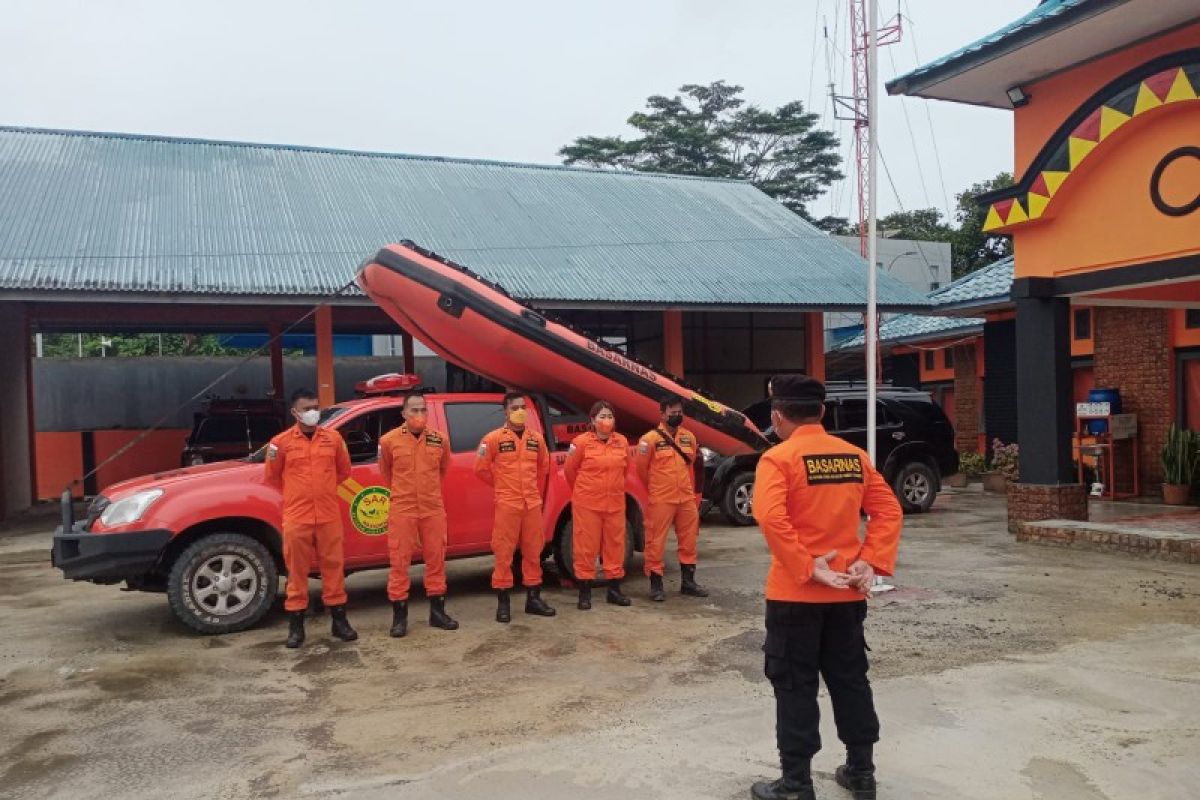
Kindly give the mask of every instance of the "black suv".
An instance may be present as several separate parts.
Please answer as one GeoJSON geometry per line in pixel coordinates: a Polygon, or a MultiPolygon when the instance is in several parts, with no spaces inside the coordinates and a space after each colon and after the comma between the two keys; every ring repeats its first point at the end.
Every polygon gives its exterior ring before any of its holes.
{"type": "MultiPolygon", "coordinates": [[[[957,473],[958,456],[954,443],[954,431],[944,413],[927,392],[902,387],[880,386],[877,395],[877,461],[906,512],[925,512],[931,507],[941,486],[942,476],[957,473]]],[[[718,507],[730,524],[754,525],[751,506],[755,470],[760,453],[725,457],[705,450],[705,500],[718,507]]],[[[827,384],[825,427],[830,433],[866,450],[867,391],[863,384],[827,384]]],[[[770,400],[762,400],[742,412],[775,442],[779,440],[770,426],[770,400]]]]}

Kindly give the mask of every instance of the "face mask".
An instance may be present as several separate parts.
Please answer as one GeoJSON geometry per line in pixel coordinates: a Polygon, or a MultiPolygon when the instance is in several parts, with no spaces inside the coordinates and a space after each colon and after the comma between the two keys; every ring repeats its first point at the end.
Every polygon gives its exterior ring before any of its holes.
{"type": "Polygon", "coordinates": [[[301,424],[307,427],[314,427],[318,424],[320,417],[320,413],[318,409],[311,409],[304,412],[299,415],[299,420],[301,424]]]}
{"type": "Polygon", "coordinates": [[[508,413],[508,419],[511,424],[517,426],[524,426],[527,420],[527,410],[522,408],[513,410],[508,413]]]}
{"type": "Polygon", "coordinates": [[[608,434],[612,432],[615,427],[615,420],[611,419],[594,419],[594,425],[597,432],[603,434],[608,434]]]}
{"type": "Polygon", "coordinates": [[[682,423],[684,418],[682,414],[673,414],[668,416],[666,420],[668,426],[674,428],[679,427],[682,423]]]}
{"type": "Polygon", "coordinates": [[[423,430],[426,424],[427,413],[415,413],[408,417],[406,423],[409,430],[415,432],[419,432],[423,430]]]}

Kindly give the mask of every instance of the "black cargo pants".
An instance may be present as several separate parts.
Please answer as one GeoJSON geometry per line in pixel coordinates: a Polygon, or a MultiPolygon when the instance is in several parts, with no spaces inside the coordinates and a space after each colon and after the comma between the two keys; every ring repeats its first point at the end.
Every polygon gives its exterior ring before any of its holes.
{"type": "Polygon", "coordinates": [[[823,678],[830,694],[839,739],[848,746],[875,744],[879,737],[879,724],[867,675],[868,669],[863,624],[867,610],[867,601],[839,603],[805,603],[768,600],[766,613],[765,672],[774,689],[777,710],[776,733],[784,777],[807,775],[810,760],[820,749],[818,694],[818,674],[823,678]]]}

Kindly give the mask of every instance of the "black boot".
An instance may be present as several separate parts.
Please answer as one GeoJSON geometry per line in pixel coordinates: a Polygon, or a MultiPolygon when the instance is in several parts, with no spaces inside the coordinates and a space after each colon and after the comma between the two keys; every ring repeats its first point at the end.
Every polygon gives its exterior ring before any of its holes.
{"type": "Polygon", "coordinates": [[[876,800],[876,789],[875,770],[871,745],[847,746],[847,763],[837,768],[835,772],[835,779],[838,785],[850,791],[855,800],[876,800]]]}
{"type": "Polygon", "coordinates": [[[592,608],[591,599],[591,581],[581,579],[578,583],[578,597],[577,608],[580,610],[589,610],[592,608]]]}
{"type": "Polygon", "coordinates": [[[401,638],[405,636],[407,632],[408,622],[408,602],[404,600],[392,602],[393,612],[393,616],[392,625],[390,631],[390,636],[394,638],[401,638]]]}
{"type": "Polygon", "coordinates": [[[497,592],[498,602],[496,616],[496,621],[500,623],[509,623],[511,620],[510,597],[510,593],[508,589],[499,589],[497,592]]]}
{"type": "Polygon", "coordinates": [[[548,605],[541,597],[541,587],[528,587],[525,609],[525,613],[528,614],[551,617],[556,615],[556,610],[548,605]]]}
{"type": "Polygon", "coordinates": [[[450,631],[457,630],[459,626],[458,622],[451,618],[445,611],[445,596],[435,596],[429,598],[430,602],[430,615],[429,622],[430,626],[450,631]]]}
{"type": "Polygon", "coordinates": [[[692,564],[681,564],[681,594],[696,597],[708,597],[709,593],[695,581],[695,575],[696,565],[692,564]]]}
{"type": "Polygon", "coordinates": [[[772,782],[756,782],[751,789],[751,795],[754,800],[816,800],[815,790],[811,780],[806,783],[781,778],[772,782]]]}
{"type": "Polygon", "coordinates": [[[618,579],[609,579],[607,587],[606,601],[611,604],[622,606],[631,606],[631,599],[621,592],[621,581],[618,579]]]}
{"type": "Polygon", "coordinates": [[[653,572],[649,577],[650,581],[650,600],[657,602],[663,602],[666,598],[663,581],[663,576],[653,572]]]}
{"type": "Polygon", "coordinates": [[[290,649],[299,648],[305,640],[305,635],[304,620],[306,612],[304,610],[289,612],[289,631],[285,646],[290,649]]]}
{"type": "Polygon", "coordinates": [[[331,633],[334,637],[347,642],[357,640],[358,635],[349,623],[346,614],[345,605],[328,606],[332,618],[331,633]]]}

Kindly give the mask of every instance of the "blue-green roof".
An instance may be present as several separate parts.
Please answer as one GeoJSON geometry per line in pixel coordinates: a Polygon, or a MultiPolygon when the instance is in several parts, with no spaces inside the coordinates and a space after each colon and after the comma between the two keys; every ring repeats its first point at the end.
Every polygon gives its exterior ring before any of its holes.
{"type": "MultiPolygon", "coordinates": [[[[1009,303],[1014,271],[1014,259],[1010,256],[979,269],[929,294],[934,311],[979,311],[1009,303]]],[[[939,316],[916,314],[901,314],[886,320],[880,327],[879,341],[883,344],[894,345],[945,338],[956,335],[968,335],[981,330],[985,320],[979,317],[939,316]]],[[[865,346],[864,334],[860,333],[836,344],[831,351],[856,350],[865,346]]]]}
{"type": "MultiPolygon", "coordinates": [[[[319,296],[343,286],[362,260],[386,243],[407,239],[467,266],[524,299],[551,304],[859,308],[865,304],[865,263],[831,238],[747,183],[636,173],[281,146],[99,133],[0,128],[0,287],[20,292],[132,292],[180,295],[319,296]]],[[[921,294],[883,273],[879,276],[880,307],[914,309],[929,305],[921,294]]]]}

